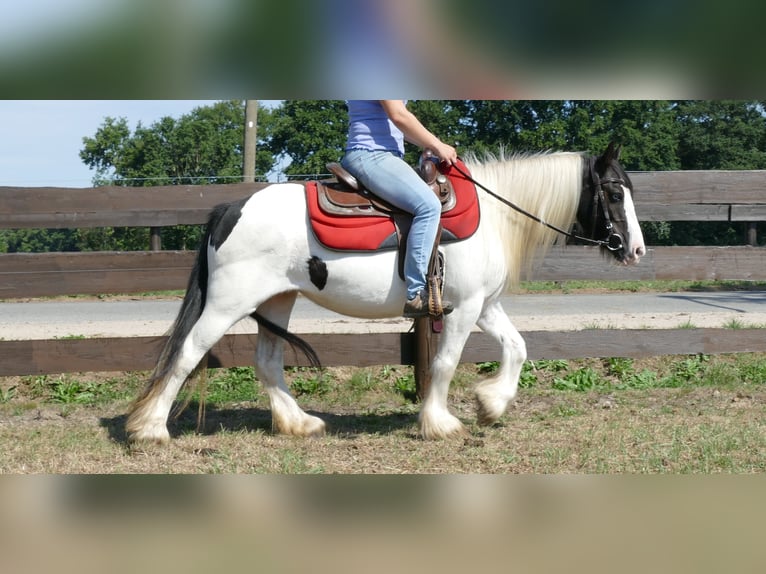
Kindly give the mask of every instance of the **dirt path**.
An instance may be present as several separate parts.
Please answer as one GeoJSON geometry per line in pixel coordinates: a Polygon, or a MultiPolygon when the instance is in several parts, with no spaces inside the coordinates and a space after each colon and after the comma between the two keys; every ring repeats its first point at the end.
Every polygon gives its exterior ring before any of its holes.
{"type": "MultiPolygon", "coordinates": [[[[614,293],[532,294],[512,295],[502,299],[504,308],[520,331],[546,330],[561,331],[599,328],[666,329],[692,326],[702,328],[727,327],[761,327],[766,325],[766,292],[729,292],[681,293],[614,293]]],[[[159,336],[167,332],[180,308],[180,297],[147,299],[123,297],[103,299],[35,300],[0,303],[0,338],[22,340],[73,337],[90,337],[159,336]]],[[[299,297],[289,328],[296,333],[339,333],[405,332],[411,328],[411,322],[402,318],[376,319],[356,319],[327,311],[299,297]]],[[[255,322],[249,319],[239,323],[232,328],[231,333],[249,333],[258,331],[255,322]]]]}

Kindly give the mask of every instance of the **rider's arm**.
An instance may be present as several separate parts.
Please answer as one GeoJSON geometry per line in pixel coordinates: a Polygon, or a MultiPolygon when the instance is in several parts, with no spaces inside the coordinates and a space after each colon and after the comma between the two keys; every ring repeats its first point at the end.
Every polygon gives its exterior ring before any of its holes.
{"type": "Polygon", "coordinates": [[[457,160],[457,153],[454,147],[444,143],[420,123],[417,117],[408,110],[403,100],[380,100],[382,106],[389,118],[403,133],[406,140],[422,148],[429,149],[442,160],[453,163],[457,160]]]}

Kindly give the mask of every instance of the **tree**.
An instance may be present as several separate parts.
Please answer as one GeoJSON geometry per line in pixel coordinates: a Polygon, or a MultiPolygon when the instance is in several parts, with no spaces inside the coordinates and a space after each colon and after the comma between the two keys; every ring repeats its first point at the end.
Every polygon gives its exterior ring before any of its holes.
{"type": "Polygon", "coordinates": [[[274,110],[274,118],[270,133],[264,145],[274,157],[282,159],[290,158],[291,162],[283,171],[289,176],[308,177],[327,173],[326,163],[339,161],[343,154],[348,123],[347,110],[343,100],[288,100],[274,110]]]}
{"type": "MultiPolygon", "coordinates": [[[[197,108],[178,119],[166,116],[148,127],[139,124],[132,135],[125,119],[107,118],[93,137],[83,138],[84,146],[79,155],[85,164],[96,170],[95,182],[101,184],[108,182],[119,185],[139,186],[205,183],[212,184],[241,180],[243,168],[244,101],[227,101],[197,108]]],[[[267,149],[259,149],[255,163],[263,175],[273,167],[274,158],[267,149]]],[[[259,132],[266,134],[271,123],[269,110],[263,109],[259,117],[259,132]]]]}
{"type": "Polygon", "coordinates": [[[679,143],[679,157],[683,169],[766,169],[766,120],[762,104],[756,101],[723,101],[688,101],[679,103],[679,122],[681,129],[681,135],[679,143]]]}
{"type": "MultiPolygon", "coordinates": [[[[95,185],[153,186],[183,184],[206,184],[229,183],[242,180],[245,109],[243,101],[225,101],[209,106],[199,107],[178,119],[164,117],[148,127],[139,124],[132,134],[125,119],[107,118],[93,137],[84,137],[80,158],[90,167],[96,170],[95,185]]],[[[137,228],[100,229],[80,230],[80,244],[82,249],[145,249],[148,244],[148,230],[137,228]]],[[[162,239],[166,248],[181,249],[196,247],[201,237],[201,226],[176,226],[162,229],[162,239]]],[[[273,167],[274,157],[267,149],[258,148],[256,163],[262,175],[273,167]]],[[[259,134],[267,134],[271,123],[270,111],[263,109],[259,117],[259,134]]]]}

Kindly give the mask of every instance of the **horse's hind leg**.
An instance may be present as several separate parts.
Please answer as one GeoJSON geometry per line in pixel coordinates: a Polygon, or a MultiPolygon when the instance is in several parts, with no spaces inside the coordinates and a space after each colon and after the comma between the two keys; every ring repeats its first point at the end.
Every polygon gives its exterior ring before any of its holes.
{"type": "MultiPolygon", "coordinates": [[[[290,435],[303,436],[322,436],[325,432],[325,423],[320,418],[307,414],[300,408],[290,392],[284,379],[284,341],[266,329],[259,329],[256,352],[255,371],[269,397],[272,411],[272,427],[274,432],[290,435]]],[[[295,292],[276,295],[258,307],[258,313],[283,328],[287,328],[291,311],[296,298],[295,292]]]]}
{"type": "Polygon", "coordinates": [[[475,391],[478,409],[478,423],[485,425],[490,425],[499,419],[504,413],[510,401],[515,397],[517,390],[522,367],[527,355],[525,342],[506,314],[500,302],[496,301],[488,306],[482,314],[478,322],[480,328],[495,338],[502,346],[502,357],[498,371],[495,375],[479,383],[475,391]]]}
{"type": "Polygon", "coordinates": [[[184,383],[212,347],[240,317],[232,315],[218,313],[208,305],[187,335],[177,356],[169,359],[167,372],[157,374],[149,386],[150,390],[133,405],[126,424],[129,440],[133,442],[150,442],[165,443],[169,441],[170,437],[167,427],[167,422],[174,400],[184,383]]]}

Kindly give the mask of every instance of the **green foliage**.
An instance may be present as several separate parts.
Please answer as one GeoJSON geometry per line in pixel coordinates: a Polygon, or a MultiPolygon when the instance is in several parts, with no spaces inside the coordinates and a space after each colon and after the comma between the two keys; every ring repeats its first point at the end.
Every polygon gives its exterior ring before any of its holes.
{"type": "Polygon", "coordinates": [[[743,384],[762,385],[766,382],[766,363],[762,356],[738,355],[731,360],[720,360],[701,354],[674,358],[655,367],[636,370],[633,359],[616,357],[601,360],[557,361],[553,364],[536,361],[536,376],[526,366],[521,374],[522,388],[527,372],[535,378],[533,384],[564,392],[594,392],[599,393],[617,391],[652,389],[694,388],[704,386],[719,389],[735,388],[743,384]]]}
{"type": "Polygon", "coordinates": [[[593,390],[603,382],[601,375],[591,367],[585,367],[568,373],[561,377],[554,378],[552,385],[554,389],[558,390],[575,391],[581,392],[593,390]]]}
{"type": "Polygon", "coordinates": [[[256,378],[252,367],[232,367],[225,369],[217,369],[210,378],[207,388],[208,399],[211,403],[218,404],[229,402],[235,402],[252,401],[258,396],[259,390],[258,382],[256,378]]]}
{"type": "Polygon", "coordinates": [[[415,402],[417,399],[417,390],[414,375],[410,374],[397,376],[394,382],[394,388],[396,392],[404,397],[408,402],[415,402]]]}
{"type": "Polygon", "coordinates": [[[525,363],[523,364],[519,379],[519,387],[524,389],[534,387],[537,383],[537,376],[536,376],[533,363],[529,361],[525,361],[525,363]]]}
{"type": "MultiPolygon", "coordinates": [[[[178,119],[165,116],[147,128],[139,123],[132,134],[125,119],[106,118],[94,136],[84,138],[80,157],[86,165],[97,171],[94,183],[136,186],[190,184],[201,183],[210,184],[231,182],[241,178],[243,169],[242,149],[244,137],[244,100],[236,100],[199,107],[178,119]]],[[[274,160],[267,151],[262,149],[255,163],[264,173],[271,169],[274,160]]],[[[271,122],[269,109],[261,109],[258,114],[259,134],[265,135],[271,122]]]]}
{"type": "Polygon", "coordinates": [[[633,365],[633,360],[629,358],[617,357],[607,359],[607,371],[608,375],[620,378],[623,378],[632,374],[634,370],[633,365]]]}
{"type": "Polygon", "coordinates": [[[569,365],[568,361],[562,359],[558,359],[550,360],[543,359],[534,362],[535,367],[540,370],[554,372],[559,372],[567,369],[569,365]]]}
{"type": "Polygon", "coordinates": [[[675,364],[672,372],[672,376],[684,382],[694,381],[703,375],[708,362],[709,362],[709,356],[705,355],[696,355],[687,358],[680,362],[675,364]]]}
{"type": "Polygon", "coordinates": [[[12,385],[4,389],[0,389],[0,403],[7,403],[11,401],[16,395],[18,387],[17,385],[12,385]]]}
{"type": "Polygon", "coordinates": [[[737,318],[733,318],[723,325],[725,326],[723,327],[734,330],[737,330],[745,328],[745,324],[737,318]]]}
{"type": "Polygon", "coordinates": [[[644,369],[637,373],[629,373],[625,376],[621,377],[620,382],[615,385],[615,388],[619,390],[628,389],[643,389],[658,388],[660,382],[656,372],[648,369],[644,369]]]}
{"type": "Polygon", "coordinates": [[[40,398],[47,401],[68,405],[96,405],[123,397],[129,392],[124,389],[117,390],[110,380],[96,382],[92,381],[83,381],[75,377],[66,375],[61,375],[55,378],[48,376],[41,376],[25,380],[25,384],[29,386],[28,393],[34,398],[40,398]]]}
{"type": "Polygon", "coordinates": [[[762,385],[766,383],[766,362],[757,360],[746,356],[740,356],[737,367],[742,380],[749,384],[762,385]]]}
{"type": "Polygon", "coordinates": [[[287,100],[275,112],[273,127],[264,146],[277,158],[290,158],[291,162],[283,171],[289,176],[312,176],[327,173],[326,163],[340,161],[345,144],[348,120],[345,102],[341,100],[287,100]]]}
{"type": "Polygon", "coordinates": [[[495,372],[499,367],[500,362],[496,361],[488,361],[477,364],[477,369],[480,374],[490,374],[495,372]]]}
{"type": "Polygon", "coordinates": [[[325,394],[329,391],[332,380],[332,376],[326,371],[319,371],[308,369],[300,369],[291,384],[291,388],[296,396],[304,395],[315,396],[321,396],[325,394]]]}

